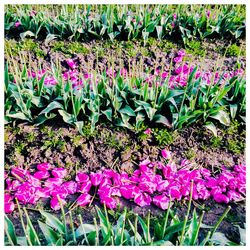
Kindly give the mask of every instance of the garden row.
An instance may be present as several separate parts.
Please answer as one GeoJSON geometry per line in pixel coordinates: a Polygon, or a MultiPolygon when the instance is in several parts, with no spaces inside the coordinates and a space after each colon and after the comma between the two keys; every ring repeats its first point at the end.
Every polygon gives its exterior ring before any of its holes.
{"type": "Polygon", "coordinates": [[[33,37],[43,39],[50,41],[58,37],[61,39],[80,40],[99,39],[109,39],[112,41],[115,39],[127,40],[143,38],[145,44],[150,36],[156,37],[160,40],[169,37],[181,38],[185,44],[194,39],[198,38],[202,40],[207,37],[238,39],[245,36],[245,25],[244,6],[220,5],[209,6],[207,5],[180,5],[176,6],[170,5],[145,6],[137,5],[106,5],[93,6],[89,5],[77,6],[66,6],[58,7],[53,11],[35,11],[42,7],[24,6],[20,7],[16,6],[8,6],[5,12],[5,28],[6,36],[12,36],[17,37],[19,34],[22,39],[26,37],[33,37]]]}
{"type": "Polygon", "coordinates": [[[9,72],[6,64],[5,77],[5,112],[6,122],[11,122],[15,120],[24,120],[37,124],[41,124],[60,115],[65,123],[77,126],[81,134],[84,122],[90,121],[92,133],[97,123],[105,120],[119,126],[138,131],[144,123],[154,127],[157,123],[170,129],[174,129],[200,121],[216,135],[216,122],[228,126],[231,119],[239,119],[245,121],[246,103],[245,90],[246,92],[244,70],[240,69],[224,72],[200,71],[197,67],[182,61],[186,51],[181,50],[177,54],[170,66],[169,71],[156,69],[153,75],[142,73],[142,77],[135,77],[123,67],[117,73],[111,68],[99,75],[94,72],[79,72],[77,63],[72,59],[66,60],[69,69],[62,72],[62,67],[53,64],[50,71],[42,70],[34,71],[25,67],[21,71],[9,72]]]}

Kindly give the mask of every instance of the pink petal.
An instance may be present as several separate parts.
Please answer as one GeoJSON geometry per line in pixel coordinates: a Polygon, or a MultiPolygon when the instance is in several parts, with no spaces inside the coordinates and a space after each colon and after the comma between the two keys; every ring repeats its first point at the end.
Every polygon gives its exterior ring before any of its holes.
{"type": "Polygon", "coordinates": [[[87,193],[83,193],[85,194],[82,194],[79,196],[77,200],[77,204],[81,206],[85,206],[89,204],[91,202],[91,198],[93,198],[87,193]]]}

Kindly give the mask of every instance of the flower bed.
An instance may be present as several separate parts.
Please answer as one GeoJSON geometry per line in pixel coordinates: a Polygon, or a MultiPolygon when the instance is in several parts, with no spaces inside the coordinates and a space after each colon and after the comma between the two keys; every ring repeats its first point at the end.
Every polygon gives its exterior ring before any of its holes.
{"type": "Polygon", "coordinates": [[[67,174],[66,168],[56,168],[47,163],[38,164],[36,171],[32,173],[19,167],[13,167],[10,172],[5,174],[6,189],[5,190],[5,213],[11,213],[15,207],[13,199],[17,199],[21,204],[36,204],[40,198],[50,198],[50,205],[53,210],[60,210],[60,201],[64,205],[68,196],[74,194],[80,194],[76,201],[79,206],[85,206],[91,203],[97,193],[101,203],[106,205],[110,209],[115,209],[120,197],[130,200],[142,207],[153,204],[164,210],[168,208],[169,201],[188,199],[192,186],[192,200],[206,200],[210,198],[214,199],[217,203],[228,203],[231,201],[238,201],[244,199],[246,192],[246,167],[243,165],[235,165],[232,171],[222,168],[220,173],[214,175],[207,168],[192,169],[192,164],[184,159],[178,167],[171,159],[171,153],[166,150],[162,150],[162,155],[166,162],[152,162],[145,160],[139,164],[139,168],[129,175],[125,172],[119,173],[111,169],[102,169],[102,171],[89,173],[78,172],[74,180],[65,181],[64,178],[67,174]],[[93,189],[96,190],[92,197],[93,189]]]}

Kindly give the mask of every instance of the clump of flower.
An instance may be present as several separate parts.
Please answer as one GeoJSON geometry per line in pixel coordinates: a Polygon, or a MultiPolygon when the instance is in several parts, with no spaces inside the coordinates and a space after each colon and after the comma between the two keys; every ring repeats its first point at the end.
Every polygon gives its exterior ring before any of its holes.
{"type": "Polygon", "coordinates": [[[111,169],[102,168],[101,171],[89,173],[78,172],[74,180],[67,181],[64,179],[68,173],[66,169],[62,168],[56,168],[48,163],[38,164],[36,172],[32,173],[19,167],[13,167],[9,173],[5,173],[5,196],[4,203],[5,213],[11,213],[15,208],[14,200],[15,198],[22,204],[36,204],[40,198],[49,198],[52,210],[60,210],[60,201],[62,205],[67,204],[67,198],[73,194],[79,194],[76,201],[79,206],[85,206],[91,203],[94,195],[98,195],[101,203],[106,205],[110,209],[116,208],[120,198],[127,199],[141,207],[148,206],[152,204],[164,210],[167,209],[170,199],[179,201],[183,199],[189,199],[190,193],[191,182],[193,182],[193,200],[202,200],[213,199],[219,203],[228,203],[232,201],[238,201],[244,198],[246,193],[246,165],[235,165],[231,171],[222,167],[221,173],[214,175],[206,168],[193,169],[192,164],[186,159],[182,160],[179,167],[173,162],[170,151],[163,149],[161,152],[164,162],[152,162],[148,159],[141,162],[138,168],[131,174],[124,172],[119,173],[111,169]]]}

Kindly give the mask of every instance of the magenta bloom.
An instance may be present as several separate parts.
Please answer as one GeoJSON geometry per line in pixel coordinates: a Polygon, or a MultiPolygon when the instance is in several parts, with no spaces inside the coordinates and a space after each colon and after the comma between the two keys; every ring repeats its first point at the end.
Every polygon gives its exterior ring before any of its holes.
{"type": "Polygon", "coordinates": [[[68,194],[73,194],[77,192],[77,183],[73,181],[67,181],[69,182],[64,182],[62,185],[63,188],[67,190],[68,194]]]}
{"type": "Polygon", "coordinates": [[[40,163],[42,164],[38,164],[37,167],[38,170],[43,171],[49,170],[53,167],[49,164],[51,163],[40,163]]]}
{"type": "Polygon", "coordinates": [[[34,177],[40,180],[43,179],[49,178],[50,176],[49,172],[47,171],[37,171],[34,175],[34,177]]]}
{"type": "Polygon", "coordinates": [[[160,209],[166,210],[168,207],[170,199],[165,195],[157,195],[159,196],[155,196],[153,199],[153,202],[156,206],[162,208],[160,209]]]}
{"type": "Polygon", "coordinates": [[[86,173],[80,172],[78,173],[77,174],[75,179],[77,182],[81,182],[80,183],[89,181],[89,177],[86,173]]]}
{"type": "Polygon", "coordinates": [[[229,199],[226,195],[219,193],[218,193],[213,196],[213,197],[216,202],[221,203],[226,203],[226,205],[229,201],[229,199]]]}
{"type": "Polygon", "coordinates": [[[179,56],[174,58],[174,62],[177,63],[182,62],[183,58],[184,57],[179,56]]]}
{"type": "Polygon", "coordinates": [[[161,150],[162,157],[166,159],[170,159],[171,158],[171,154],[170,151],[169,151],[165,149],[161,150]]]}
{"type": "Polygon", "coordinates": [[[173,28],[175,27],[175,23],[173,21],[171,24],[172,29],[173,28]]]}
{"type": "Polygon", "coordinates": [[[64,168],[54,168],[52,171],[52,175],[56,178],[64,178],[67,174],[67,170],[64,168]]]}
{"type": "Polygon", "coordinates": [[[21,23],[22,22],[18,21],[14,24],[17,29],[21,24],[21,23]]]}
{"type": "Polygon", "coordinates": [[[107,196],[105,198],[104,196],[101,200],[101,203],[107,205],[105,206],[109,209],[115,209],[117,207],[117,203],[115,199],[111,197],[107,196]]]}
{"type": "Polygon", "coordinates": [[[17,176],[21,178],[23,178],[28,175],[29,175],[29,172],[28,171],[18,167],[13,167],[11,170],[11,174],[15,176],[17,176]]]}
{"type": "Polygon", "coordinates": [[[4,212],[7,213],[12,213],[14,211],[15,207],[14,202],[12,201],[8,201],[10,202],[5,202],[4,205],[4,212]]]}
{"type": "Polygon", "coordinates": [[[67,59],[66,62],[71,69],[75,69],[77,65],[75,63],[73,59],[67,59]]]}
{"type": "Polygon", "coordinates": [[[77,202],[78,205],[80,206],[84,206],[88,205],[91,201],[91,196],[87,193],[83,193],[85,194],[82,194],[78,197],[77,202]]]}
{"type": "Polygon", "coordinates": [[[206,14],[207,18],[209,18],[211,14],[211,11],[209,10],[207,10],[206,14]]]}
{"type": "Polygon", "coordinates": [[[179,50],[177,54],[179,55],[177,56],[184,57],[186,54],[184,50],[180,50],[180,52],[179,50]]]}
{"type": "Polygon", "coordinates": [[[91,181],[92,185],[97,186],[101,183],[103,177],[102,173],[98,172],[100,173],[91,173],[90,176],[91,181]]]}
{"type": "MultiPolygon", "coordinates": [[[[50,202],[51,208],[56,211],[61,209],[59,201],[57,197],[53,197],[50,202]]],[[[66,204],[66,201],[64,199],[60,199],[62,206],[66,204]]]]}
{"type": "Polygon", "coordinates": [[[150,205],[152,200],[150,196],[146,193],[139,193],[135,196],[134,201],[135,203],[141,207],[149,206],[150,205]]]}
{"type": "Polygon", "coordinates": [[[152,132],[153,131],[149,128],[145,130],[144,133],[145,134],[150,135],[152,132]]]}
{"type": "Polygon", "coordinates": [[[177,14],[175,12],[173,15],[173,19],[176,20],[177,18],[177,14]]]}
{"type": "Polygon", "coordinates": [[[83,182],[80,187],[79,190],[79,192],[84,193],[86,193],[90,191],[92,185],[91,181],[86,181],[88,182],[83,182]]]}

